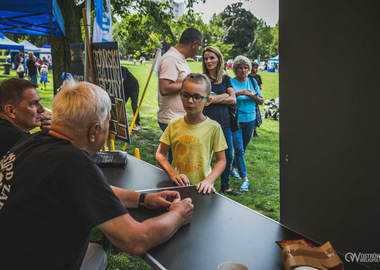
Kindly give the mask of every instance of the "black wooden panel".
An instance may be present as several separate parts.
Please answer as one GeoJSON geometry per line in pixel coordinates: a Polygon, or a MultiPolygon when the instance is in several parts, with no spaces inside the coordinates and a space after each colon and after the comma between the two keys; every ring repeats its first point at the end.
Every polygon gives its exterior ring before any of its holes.
{"type": "Polygon", "coordinates": [[[378,103],[380,99],[378,51],[380,47],[378,35],[379,28],[378,15],[380,8],[380,1],[326,1],[287,0],[280,2],[280,90],[281,111],[280,134],[281,223],[322,243],[330,241],[337,250],[343,253],[349,252],[380,253],[379,239],[380,211],[378,200],[380,188],[380,178],[378,170],[380,163],[380,140],[378,103]]]}

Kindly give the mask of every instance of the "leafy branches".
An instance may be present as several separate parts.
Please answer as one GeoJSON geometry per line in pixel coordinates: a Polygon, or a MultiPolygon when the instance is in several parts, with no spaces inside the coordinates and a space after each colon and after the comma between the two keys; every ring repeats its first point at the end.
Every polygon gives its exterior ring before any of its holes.
{"type": "Polygon", "coordinates": [[[239,2],[233,4],[226,7],[222,13],[219,14],[223,22],[223,26],[226,31],[223,37],[223,41],[228,44],[234,44],[233,49],[231,53],[234,57],[240,54],[247,52],[247,48],[250,43],[254,41],[255,37],[255,30],[257,27],[257,18],[249,11],[241,7],[243,3],[239,2]]]}
{"type": "Polygon", "coordinates": [[[277,23],[275,27],[271,27],[266,24],[261,18],[258,22],[258,27],[256,31],[256,37],[255,41],[249,44],[248,47],[247,56],[256,59],[267,59],[276,55],[279,53],[279,41],[278,32],[279,24],[277,23]]]}

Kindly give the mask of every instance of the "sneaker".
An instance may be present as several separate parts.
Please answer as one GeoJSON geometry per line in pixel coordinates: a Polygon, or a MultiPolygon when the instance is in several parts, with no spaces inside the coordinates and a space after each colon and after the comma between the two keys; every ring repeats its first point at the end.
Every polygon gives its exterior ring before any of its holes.
{"type": "Polygon", "coordinates": [[[250,184],[249,180],[246,178],[245,178],[242,183],[240,187],[240,190],[243,191],[248,191],[248,188],[250,184]]]}
{"type": "Polygon", "coordinates": [[[219,193],[224,193],[228,195],[239,196],[243,194],[232,189],[229,191],[227,191],[221,188],[219,191],[219,193]]]}
{"type": "Polygon", "coordinates": [[[259,138],[259,136],[256,130],[255,129],[253,136],[259,138]]]}
{"type": "Polygon", "coordinates": [[[235,178],[240,179],[242,178],[240,176],[234,167],[231,171],[230,169],[230,175],[235,178]]]}

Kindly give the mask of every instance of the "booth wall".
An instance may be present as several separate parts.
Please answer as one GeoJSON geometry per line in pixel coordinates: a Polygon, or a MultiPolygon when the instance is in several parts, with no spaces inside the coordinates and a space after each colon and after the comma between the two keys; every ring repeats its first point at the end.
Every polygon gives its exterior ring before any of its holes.
{"type": "Polygon", "coordinates": [[[289,0],[280,2],[280,50],[281,60],[280,83],[281,116],[280,125],[280,155],[281,223],[321,243],[330,241],[336,250],[344,254],[348,252],[380,253],[380,210],[379,203],[380,181],[380,134],[379,129],[380,73],[378,61],[374,61],[380,47],[377,18],[380,7],[379,1],[366,0],[362,1],[345,0],[331,1],[324,0],[318,1],[289,0]]]}

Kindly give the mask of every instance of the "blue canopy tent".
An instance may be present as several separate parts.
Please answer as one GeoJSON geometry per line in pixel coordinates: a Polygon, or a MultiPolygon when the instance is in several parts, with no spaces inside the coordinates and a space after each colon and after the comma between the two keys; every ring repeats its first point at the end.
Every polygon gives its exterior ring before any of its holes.
{"type": "Polygon", "coordinates": [[[17,43],[9,39],[0,32],[0,49],[13,50],[23,50],[24,48],[24,46],[17,43]]]}
{"type": "MultiPolygon", "coordinates": [[[[65,27],[63,17],[56,0],[12,0],[6,1],[2,0],[0,3],[0,32],[21,34],[53,36],[65,36],[65,27]]],[[[56,83],[54,80],[54,92],[57,88],[56,83]]],[[[54,55],[52,55],[53,61],[54,59],[54,55]]]]}
{"type": "Polygon", "coordinates": [[[57,3],[55,0],[14,0],[10,1],[0,1],[0,32],[36,35],[64,35],[65,29],[63,18],[57,3]]]}
{"type": "Polygon", "coordinates": [[[279,55],[276,56],[268,59],[268,64],[267,71],[270,72],[275,72],[279,69],[275,67],[277,66],[278,68],[279,62],[279,55]]]}
{"type": "Polygon", "coordinates": [[[269,58],[268,61],[274,61],[279,62],[279,55],[276,56],[272,58],[269,58]]]}
{"type": "MultiPolygon", "coordinates": [[[[23,50],[24,48],[24,46],[17,43],[11,40],[4,35],[0,32],[0,49],[11,50],[23,50]]],[[[11,63],[4,63],[5,71],[6,69],[5,74],[9,74],[9,67],[6,67],[6,64],[7,65],[11,66],[12,58],[8,61],[11,63]]]]}

